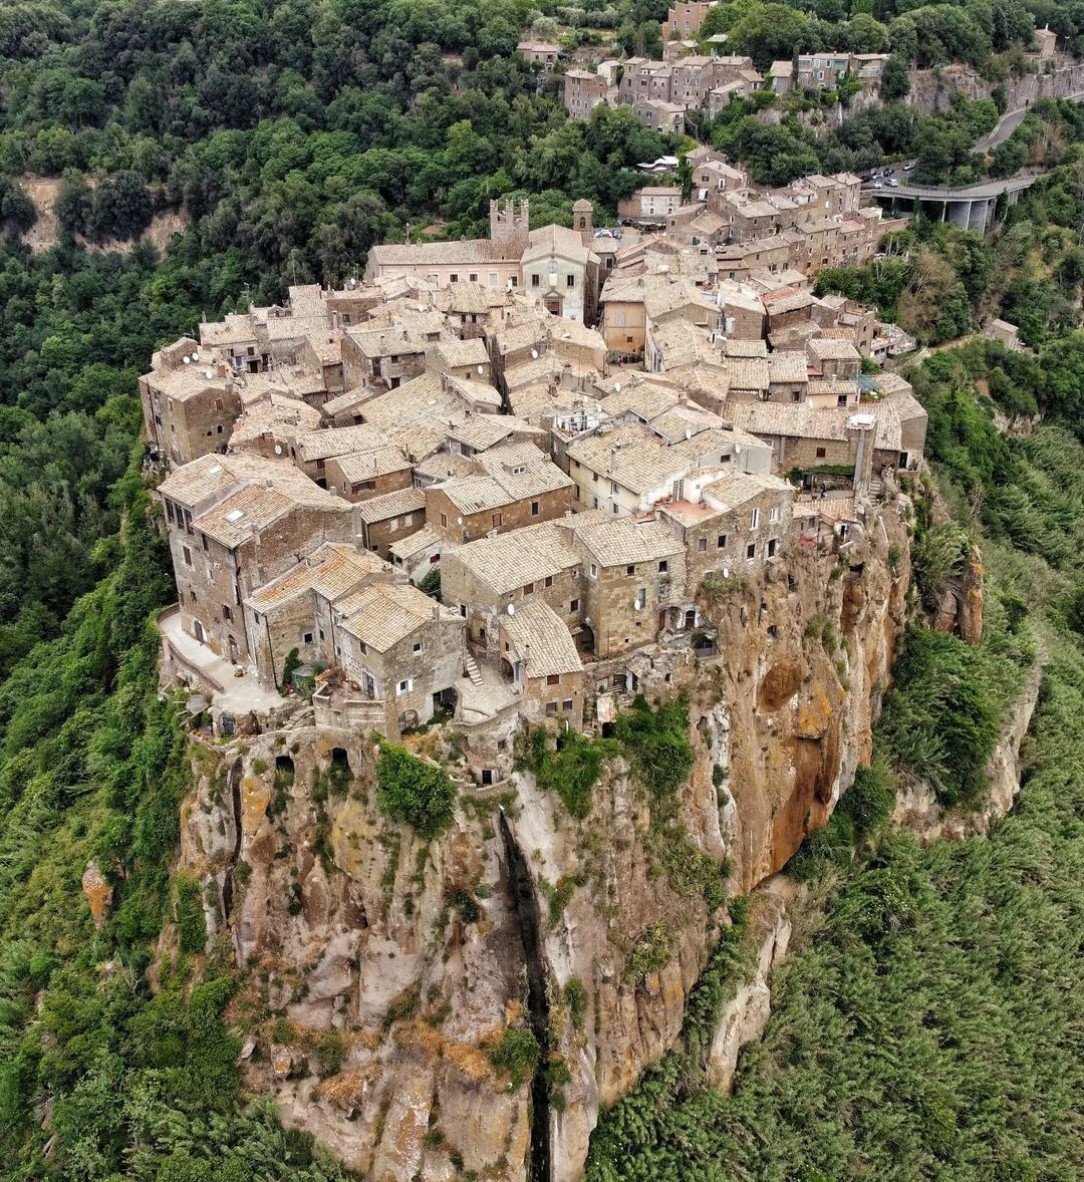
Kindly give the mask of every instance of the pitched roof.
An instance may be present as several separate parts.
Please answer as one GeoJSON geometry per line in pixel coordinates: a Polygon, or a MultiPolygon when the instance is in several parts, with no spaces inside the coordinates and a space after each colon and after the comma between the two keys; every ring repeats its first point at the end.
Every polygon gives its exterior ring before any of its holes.
{"type": "Polygon", "coordinates": [[[449,614],[441,611],[437,602],[411,584],[391,584],[381,583],[367,586],[344,600],[338,605],[344,616],[340,627],[363,643],[379,652],[385,652],[432,620],[437,613],[444,618],[450,618],[449,614]]]}
{"type": "Polygon", "coordinates": [[[309,432],[298,436],[295,445],[299,456],[303,462],[313,462],[357,452],[368,451],[388,444],[388,440],[384,433],[369,424],[340,427],[332,427],[309,432]]]}
{"type": "Polygon", "coordinates": [[[425,507],[425,497],[421,489],[412,487],[395,491],[364,501],[357,505],[356,511],[361,520],[370,525],[393,517],[422,511],[425,507]]]}
{"type": "Polygon", "coordinates": [[[665,559],[684,552],[684,544],[675,537],[664,523],[654,519],[640,520],[627,517],[581,522],[577,516],[563,521],[564,527],[572,531],[591,555],[604,567],[611,567],[665,559]]]}
{"type": "Polygon", "coordinates": [[[346,480],[352,483],[365,481],[411,468],[410,461],[398,448],[389,445],[332,458],[346,480]]]}
{"type": "Polygon", "coordinates": [[[392,566],[368,551],[360,551],[345,543],[333,543],[322,546],[282,576],[253,591],[244,602],[258,612],[265,612],[300,595],[313,591],[332,602],[355,590],[361,580],[372,575],[397,577],[392,566]]]}
{"type": "Polygon", "coordinates": [[[497,595],[507,593],[579,565],[579,555],[556,523],[547,522],[517,530],[491,538],[483,538],[459,547],[450,556],[451,561],[460,562],[497,595]]]}
{"type": "Polygon", "coordinates": [[[500,628],[507,638],[510,646],[524,662],[524,673],[527,678],[582,672],[583,666],[568,628],[544,600],[534,600],[517,609],[514,614],[501,617],[500,628]]]}

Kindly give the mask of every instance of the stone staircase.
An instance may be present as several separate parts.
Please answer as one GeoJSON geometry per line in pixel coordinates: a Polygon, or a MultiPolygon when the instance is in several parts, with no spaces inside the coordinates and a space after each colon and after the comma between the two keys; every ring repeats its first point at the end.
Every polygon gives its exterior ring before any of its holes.
{"type": "Polygon", "coordinates": [[[480,687],[483,683],[482,677],[480,671],[473,655],[468,652],[465,656],[464,667],[467,675],[473,685],[480,687]]]}

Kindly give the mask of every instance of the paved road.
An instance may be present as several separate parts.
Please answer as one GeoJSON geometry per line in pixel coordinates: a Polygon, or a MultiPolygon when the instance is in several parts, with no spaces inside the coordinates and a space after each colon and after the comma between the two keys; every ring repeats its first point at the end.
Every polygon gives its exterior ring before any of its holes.
{"type": "MultiPolygon", "coordinates": [[[[985,153],[996,147],[1005,141],[1020,124],[1030,108],[1027,106],[1005,113],[991,132],[987,135],[977,140],[974,147],[977,152],[985,153]]],[[[1084,98],[1084,91],[1065,96],[1066,101],[1078,101],[1084,98]]]]}
{"type": "Polygon", "coordinates": [[[1000,180],[964,187],[905,185],[874,191],[876,196],[929,200],[981,200],[995,198],[1006,192],[1017,192],[1031,186],[1037,179],[1036,174],[1000,180]]]}

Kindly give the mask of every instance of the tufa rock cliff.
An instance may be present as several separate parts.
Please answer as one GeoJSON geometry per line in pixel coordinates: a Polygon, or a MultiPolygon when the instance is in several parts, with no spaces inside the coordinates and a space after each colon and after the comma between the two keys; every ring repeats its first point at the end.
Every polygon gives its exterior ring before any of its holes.
{"type": "MultiPolygon", "coordinates": [[[[749,892],[783,866],[809,831],[823,823],[865,759],[904,615],[909,573],[909,500],[893,492],[842,538],[822,521],[757,578],[716,580],[704,589],[703,610],[716,632],[716,657],[699,661],[688,648],[667,661],[639,660],[640,688],[648,697],[686,695],[693,764],[666,818],[619,749],[610,746],[588,818],[578,821],[526,771],[486,789],[468,783],[460,736],[447,726],[405,740],[418,755],[442,763],[461,787],[452,826],[437,839],[424,840],[378,811],[375,788],[378,751],[371,736],[297,725],[223,746],[193,743],[193,789],[184,805],[179,870],[202,881],[209,939],[229,946],[241,983],[226,1017],[241,1033],[248,1085],[275,1097],[287,1122],[305,1128],[373,1182],[464,1178],[572,1180],[580,1176],[600,1106],[614,1102],[677,1039],[686,999],[725,916],[711,882],[722,868],[732,892],[749,892]],[[542,1049],[544,1077],[531,1072],[529,1029],[542,1049]]],[[[738,1047],[757,1027],[753,994],[721,1039],[711,1068],[724,1085],[738,1047]]],[[[165,932],[159,955],[171,955],[175,934],[165,932]]]]}

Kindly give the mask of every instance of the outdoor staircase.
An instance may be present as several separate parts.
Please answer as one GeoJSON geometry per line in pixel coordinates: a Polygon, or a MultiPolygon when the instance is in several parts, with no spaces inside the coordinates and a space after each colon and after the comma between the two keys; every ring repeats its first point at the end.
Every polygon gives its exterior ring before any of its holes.
{"type": "Polygon", "coordinates": [[[869,482],[868,489],[868,493],[871,500],[878,500],[882,498],[884,490],[883,481],[877,477],[873,477],[869,482]]]}
{"type": "Polygon", "coordinates": [[[468,652],[465,656],[464,665],[466,673],[473,685],[480,687],[483,683],[481,674],[473,655],[468,652]]]}

